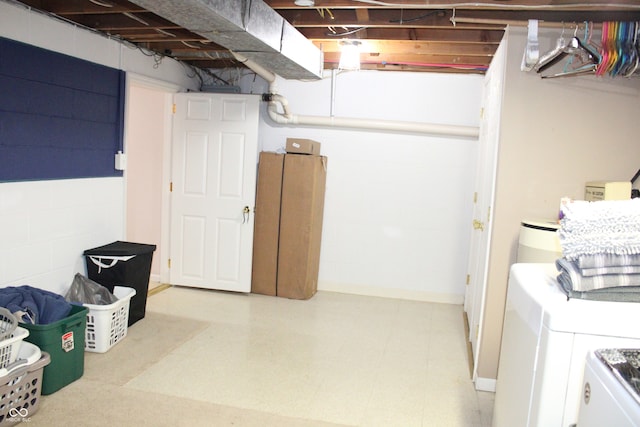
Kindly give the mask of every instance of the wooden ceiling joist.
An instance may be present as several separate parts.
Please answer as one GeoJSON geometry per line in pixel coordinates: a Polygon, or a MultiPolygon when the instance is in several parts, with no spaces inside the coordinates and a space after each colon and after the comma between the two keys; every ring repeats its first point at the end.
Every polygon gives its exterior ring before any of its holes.
{"type": "MultiPolygon", "coordinates": [[[[600,0],[478,0],[462,3],[458,0],[389,0],[377,1],[355,0],[315,0],[315,7],[299,7],[291,0],[263,0],[317,46],[321,46],[325,56],[325,69],[336,68],[339,41],[345,38],[361,40],[363,69],[462,72],[455,65],[470,65],[468,72],[477,72],[488,65],[502,37],[507,24],[526,25],[527,19],[539,19],[542,25],[563,27],[567,23],[590,21],[597,23],[607,20],[628,21],[640,21],[640,3],[636,0],[618,0],[611,2],[600,0]]],[[[25,0],[20,3],[76,24],[132,43],[163,55],[167,55],[197,67],[242,67],[242,63],[229,59],[217,59],[224,55],[230,56],[229,51],[178,25],[126,0],[25,0]]]]}

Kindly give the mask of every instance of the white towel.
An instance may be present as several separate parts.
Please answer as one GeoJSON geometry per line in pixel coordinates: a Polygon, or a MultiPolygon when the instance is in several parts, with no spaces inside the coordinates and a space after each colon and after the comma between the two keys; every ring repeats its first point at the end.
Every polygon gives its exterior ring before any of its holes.
{"type": "Polygon", "coordinates": [[[595,202],[575,201],[563,205],[562,209],[563,217],[560,222],[559,237],[563,255],[566,259],[575,260],[581,255],[610,254],[624,255],[629,254],[640,254],[640,198],[621,201],[599,201],[595,202]]]}

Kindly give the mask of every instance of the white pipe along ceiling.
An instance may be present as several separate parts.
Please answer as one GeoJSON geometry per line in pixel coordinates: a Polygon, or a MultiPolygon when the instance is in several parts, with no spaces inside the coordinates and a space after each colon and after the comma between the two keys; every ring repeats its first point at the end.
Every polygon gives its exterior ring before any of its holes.
{"type": "Polygon", "coordinates": [[[455,125],[448,125],[425,123],[381,120],[316,116],[287,114],[287,108],[284,108],[284,113],[277,112],[277,102],[286,107],[286,99],[280,95],[276,94],[265,94],[262,99],[269,102],[267,110],[271,119],[275,122],[280,124],[295,125],[303,125],[371,130],[379,130],[393,132],[419,133],[424,134],[446,136],[453,136],[469,138],[477,138],[479,134],[479,129],[475,127],[455,125]]]}
{"type": "Polygon", "coordinates": [[[323,54],[315,45],[261,0],[131,0],[131,2],[210,40],[230,50],[236,58],[269,83],[269,94],[263,95],[263,100],[269,103],[267,109],[270,119],[277,123],[287,125],[301,125],[429,134],[470,138],[477,138],[480,132],[477,127],[366,119],[295,115],[290,110],[286,98],[278,94],[275,87],[276,75],[288,79],[317,80],[322,78],[323,54]],[[282,107],[283,112],[278,112],[278,104],[282,107]]]}
{"type": "Polygon", "coordinates": [[[479,128],[475,126],[445,125],[429,123],[408,122],[389,120],[356,119],[358,118],[311,116],[293,114],[289,108],[289,101],[283,96],[277,93],[276,86],[277,76],[273,73],[255,62],[233,51],[235,58],[269,83],[269,93],[262,95],[262,100],[268,102],[267,111],[270,119],[279,124],[288,125],[300,125],[357,129],[418,133],[430,135],[453,136],[468,138],[478,138],[479,128]],[[278,112],[278,103],[282,107],[282,112],[278,112]]]}
{"type": "Polygon", "coordinates": [[[313,126],[346,128],[368,130],[379,130],[393,132],[402,132],[471,138],[479,138],[479,128],[471,126],[433,124],[427,123],[350,118],[329,117],[292,114],[288,101],[284,96],[277,93],[276,86],[276,75],[253,61],[237,53],[232,52],[238,61],[242,62],[249,68],[269,83],[269,93],[263,95],[263,100],[268,102],[267,112],[271,120],[279,124],[290,125],[306,125],[313,126]],[[278,104],[282,107],[282,112],[278,112],[278,104]]]}

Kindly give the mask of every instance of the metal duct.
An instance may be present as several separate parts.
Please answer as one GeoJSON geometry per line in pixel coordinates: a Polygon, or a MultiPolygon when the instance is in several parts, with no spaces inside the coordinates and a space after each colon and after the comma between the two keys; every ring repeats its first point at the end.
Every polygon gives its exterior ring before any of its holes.
{"type": "Polygon", "coordinates": [[[130,0],[134,3],[164,18],[212,41],[230,50],[241,54],[286,79],[310,79],[317,80],[321,78],[323,66],[323,52],[276,12],[261,0],[130,0]]]}

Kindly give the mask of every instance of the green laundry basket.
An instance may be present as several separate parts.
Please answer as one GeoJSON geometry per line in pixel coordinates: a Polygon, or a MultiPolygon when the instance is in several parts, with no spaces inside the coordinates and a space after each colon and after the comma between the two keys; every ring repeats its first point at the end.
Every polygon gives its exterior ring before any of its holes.
{"type": "Polygon", "coordinates": [[[88,308],[74,304],[70,313],[66,318],[50,324],[41,325],[20,323],[21,327],[29,330],[29,336],[24,340],[33,343],[50,355],[50,364],[44,368],[41,395],[49,395],[80,378],[84,372],[84,361],[85,339],[86,319],[88,308]]]}

